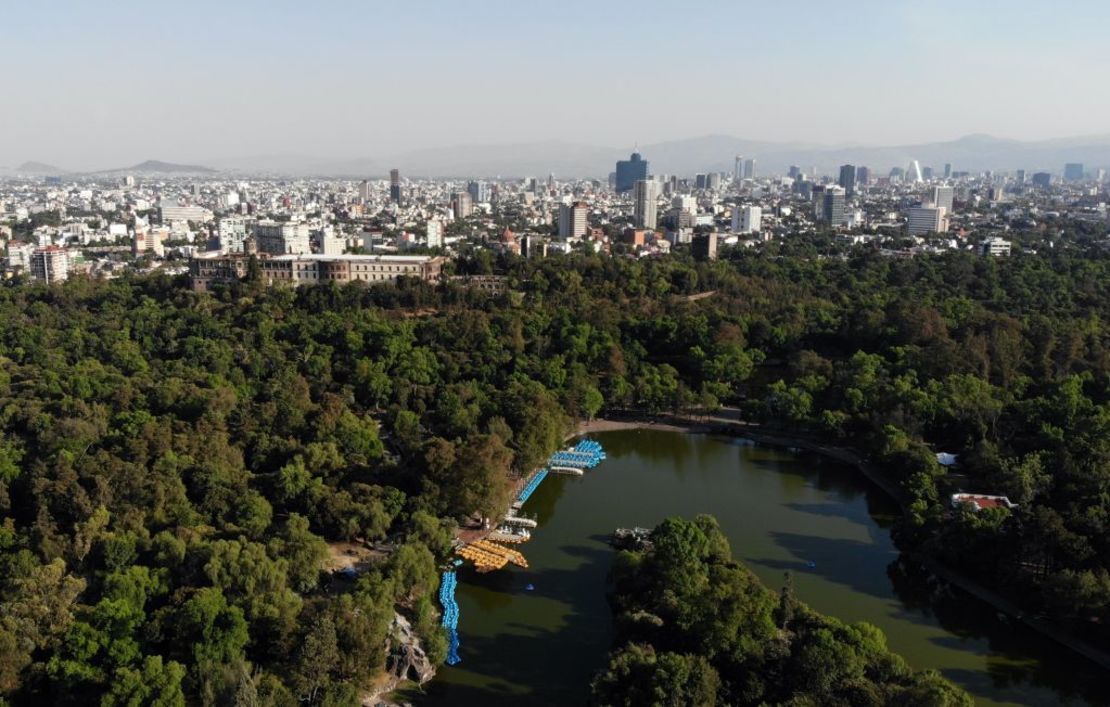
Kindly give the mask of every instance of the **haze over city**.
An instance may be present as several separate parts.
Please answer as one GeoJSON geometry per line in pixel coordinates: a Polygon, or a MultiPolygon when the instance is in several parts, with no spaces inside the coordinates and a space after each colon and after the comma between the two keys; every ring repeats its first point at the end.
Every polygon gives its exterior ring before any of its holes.
{"type": "Polygon", "coordinates": [[[419,1],[389,5],[362,2],[16,3],[5,10],[6,55],[19,68],[8,76],[8,95],[19,98],[19,107],[7,109],[0,137],[0,165],[10,167],[31,159],[71,170],[109,169],[153,158],[187,163],[231,165],[277,154],[322,160],[385,157],[416,149],[553,140],[627,151],[633,146],[712,135],[812,146],[889,146],[953,140],[973,132],[1023,141],[1106,133],[1110,95],[1085,69],[1101,62],[1110,7],[1103,2],[940,2],[924,4],[878,2],[802,3],[710,2],[687,7],[664,2],[456,3],[419,1]]]}

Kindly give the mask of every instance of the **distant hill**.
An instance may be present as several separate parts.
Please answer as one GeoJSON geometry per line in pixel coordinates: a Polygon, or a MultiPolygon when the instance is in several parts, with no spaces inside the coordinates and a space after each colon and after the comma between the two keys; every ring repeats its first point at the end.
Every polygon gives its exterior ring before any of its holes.
{"type": "Polygon", "coordinates": [[[218,170],[203,166],[173,163],[156,160],[148,160],[129,167],[93,171],[91,174],[104,175],[127,174],[192,174],[197,175],[218,173],[218,170]]]}
{"type": "Polygon", "coordinates": [[[209,167],[194,165],[189,165],[166,162],[155,160],[148,160],[128,168],[129,171],[143,173],[160,173],[164,174],[173,173],[182,173],[205,174],[215,173],[218,171],[209,167]]]}
{"type": "Polygon", "coordinates": [[[33,175],[56,175],[67,174],[68,171],[49,164],[33,161],[27,161],[11,170],[16,174],[33,175]]]}

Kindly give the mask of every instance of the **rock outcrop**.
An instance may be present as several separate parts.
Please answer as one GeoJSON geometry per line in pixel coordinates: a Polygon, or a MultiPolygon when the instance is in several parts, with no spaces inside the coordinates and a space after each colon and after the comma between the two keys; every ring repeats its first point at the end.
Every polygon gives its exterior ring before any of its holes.
{"type": "Polygon", "coordinates": [[[366,707],[395,707],[396,703],[389,700],[387,696],[405,682],[423,685],[434,677],[436,668],[429,660],[419,638],[409,621],[399,613],[395,613],[388,645],[388,654],[386,659],[385,674],[372,691],[363,696],[362,704],[366,707]]]}

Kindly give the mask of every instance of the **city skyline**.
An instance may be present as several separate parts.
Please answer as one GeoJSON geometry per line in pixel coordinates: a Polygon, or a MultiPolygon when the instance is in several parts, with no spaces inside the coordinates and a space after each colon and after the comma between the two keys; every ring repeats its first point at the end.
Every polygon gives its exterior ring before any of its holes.
{"type": "Polygon", "coordinates": [[[443,2],[416,2],[379,11],[364,4],[334,2],[312,5],[201,2],[183,6],[114,3],[109,7],[60,2],[49,10],[27,4],[9,9],[9,55],[23,58],[8,87],[25,107],[8,113],[0,144],[0,164],[10,167],[32,159],[78,171],[119,167],[153,158],[197,164],[264,155],[299,154],[322,158],[377,156],[436,146],[507,144],[543,139],[622,148],[707,135],[735,135],[750,140],[830,145],[900,145],[952,140],[973,132],[1026,141],[1103,133],[1109,96],[1089,88],[1082,67],[1096,63],[1109,8],[1089,1],[1044,8],[1029,2],[982,2],[971,8],[948,1],[912,8],[871,1],[846,3],[836,11],[786,14],[758,4],[704,3],[680,13],[661,3],[562,4],[556,9],[497,1],[461,11],[443,2]],[[576,101],[553,101],[558,82],[574,81],[576,101]],[[718,28],[746,29],[741,51],[718,28]],[[637,63],[627,62],[631,45],[642,47],[637,63]],[[923,100],[923,86],[936,87],[934,100],[923,100]],[[675,86],[689,99],[674,103],[675,86]]]}

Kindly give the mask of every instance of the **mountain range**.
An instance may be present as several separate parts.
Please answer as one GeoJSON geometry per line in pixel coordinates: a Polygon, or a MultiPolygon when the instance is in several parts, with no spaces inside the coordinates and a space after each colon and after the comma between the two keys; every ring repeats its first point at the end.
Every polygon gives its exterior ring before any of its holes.
{"type": "MultiPolygon", "coordinates": [[[[652,173],[687,176],[703,172],[732,172],[736,155],[756,160],[756,174],[783,174],[794,164],[808,173],[835,174],[841,164],[866,165],[879,177],[894,167],[906,167],[913,159],[940,172],[946,163],[956,171],[1016,170],[1060,172],[1066,162],[1081,162],[1089,169],[1110,168],[1110,134],[1035,141],[1021,141],[976,134],[950,141],[883,147],[855,145],[830,146],[810,143],[756,141],[721,134],[642,145],[638,150],[650,163],[652,173]]],[[[521,143],[424,148],[385,155],[336,159],[288,153],[205,160],[204,166],[149,160],[130,167],[79,173],[88,176],[134,174],[195,175],[204,176],[227,175],[321,176],[381,178],[397,167],[405,177],[515,177],[528,176],[587,177],[606,178],[618,159],[626,159],[632,150],[553,140],[521,143]]],[[[5,172],[26,175],[75,175],[79,174],[32,160],[5,172]]]]}
{"type": "MultiPolygon", "coordinates": [[[[940,172],[946,162],[957,171],[1016,170],[1060,172],[1066,162],[1082,162],[1089,168],[1110,168],[1110,135],[1031,141],[1008,140],[985,135],[970,135],[952,141],[881,147],[852,145],[833,146],[796,142],[789,143],[748,140],[723,134],[642,145],[637,150],[651,163],[652,174],[691,175],[702,172],[732,172],[736,155],[756,159],[756,174],[784,174],[792,164],[819,174],[835,174],[841,164],[867,165],[879,176],[896,167],[906,167],[913,159],[940,172]]],[[[326,175],[375,178],[386,176],[390,168],[398,168],[406,177],[543,177],[552,172],[558,177],[606,177],[619,159],[627,159],[632,150],[552,140],[510,144],[460,146],[412,150],[381,157],[329,160],[300,155],[274,155],[215,160],[206,163],[224,170],[292,175],[326,175]]]]}

